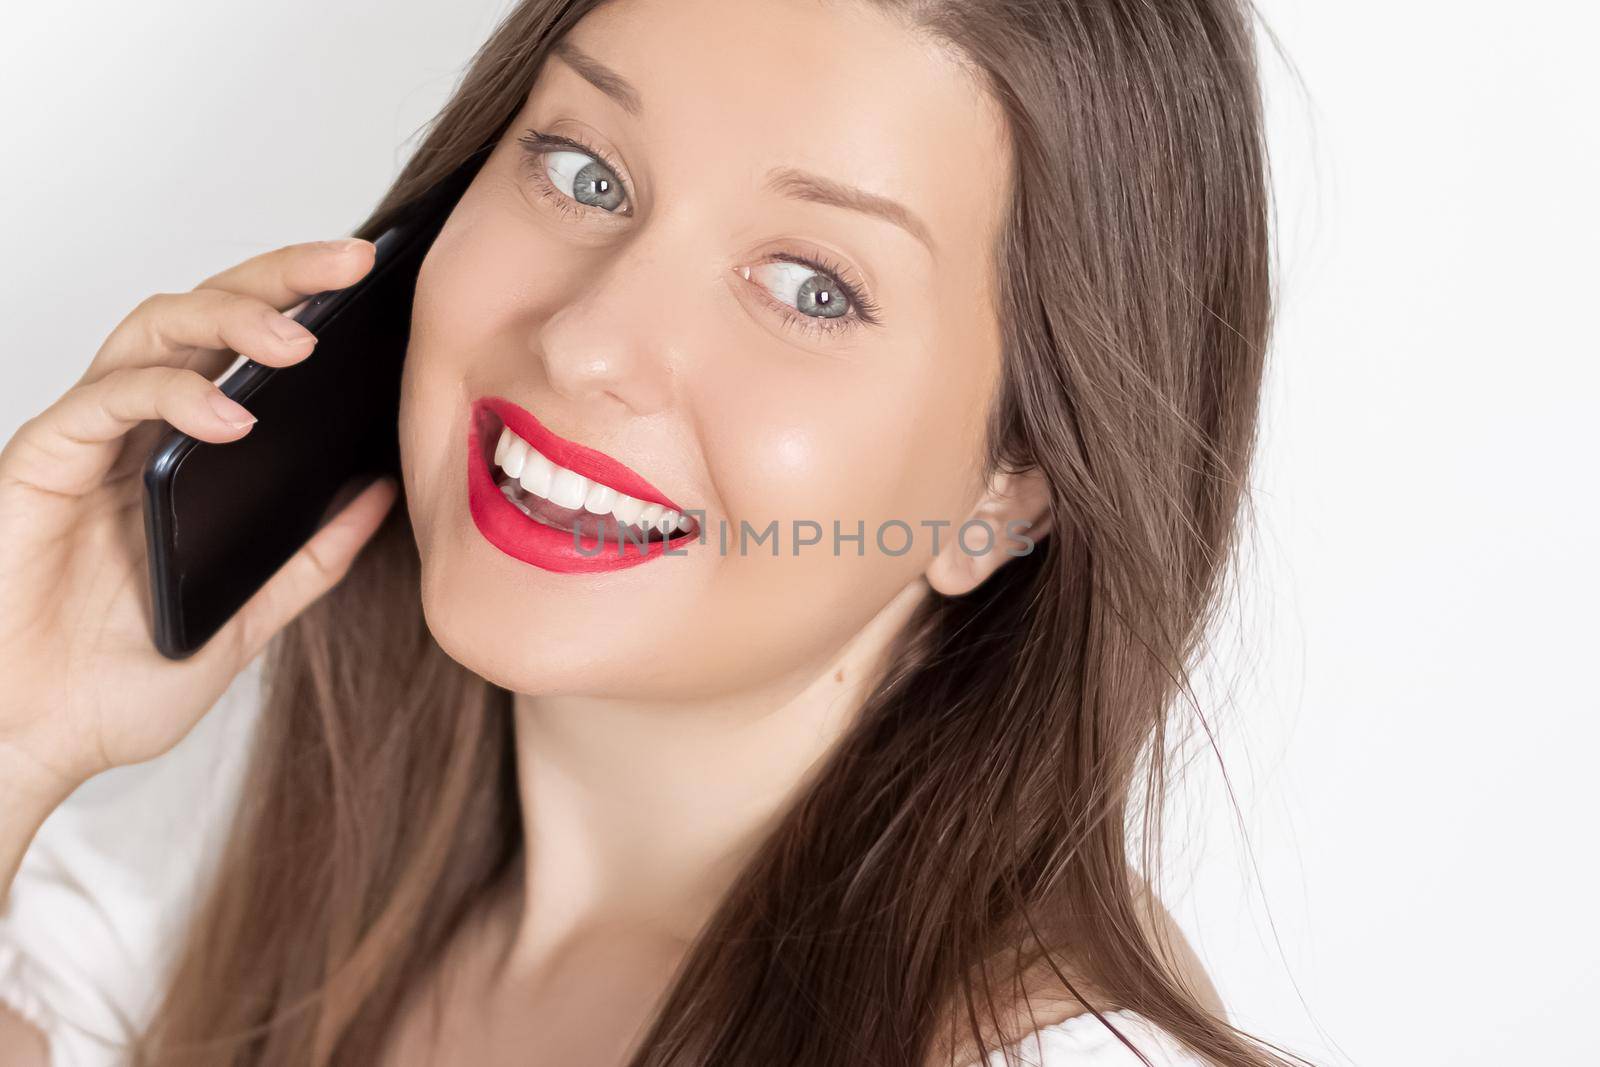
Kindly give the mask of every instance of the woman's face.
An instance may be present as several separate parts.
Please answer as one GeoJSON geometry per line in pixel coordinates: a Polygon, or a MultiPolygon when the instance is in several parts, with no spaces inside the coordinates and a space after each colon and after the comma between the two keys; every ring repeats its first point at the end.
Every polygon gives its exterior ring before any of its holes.
{"type": "Polygon", "coordinates": [[[405,489],[423,566],[423,604],[432,633],[453,657],[495,683],[523,693],[696,700],[801,683],[931,564],[934,531],[942,552],[984,491],[983,434],[999,375],[1000,340],[993,290],[993,249],[1010,186],[1009,149],[1000,111],[948,53],[865,5],[743,0],[621,0],[587,16],[546,63],[524,106],[445,225],[419,276],[400,420],[405,489]],[[692,511],[699,533],[641,551],[638,531],[654,503],[692,511]],[[504,427],[537,447],[515,480],[492,461],[504,427]],[[474,414],[487,396],[514,404],[513,414],[474,414]],[[496,483],[512,481],[530,513],[519,511],[496,483]],[[618,522],[632,522],[619,558],[618,522]]]}

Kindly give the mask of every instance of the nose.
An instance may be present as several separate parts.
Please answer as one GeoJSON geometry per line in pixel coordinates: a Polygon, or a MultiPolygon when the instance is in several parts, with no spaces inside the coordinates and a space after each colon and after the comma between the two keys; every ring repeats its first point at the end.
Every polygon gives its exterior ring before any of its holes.
{"type": "Polygon", "coordinates": [[[620,410],[646,416],[671,406],[680,361],[683,318],[693,301],[669,251],[641,233],[625,244],[593,250],[562,265],[573,277],[564,300],[535,330],[530,342],[543,364],[551,389],[577,407],[620,410]]]}

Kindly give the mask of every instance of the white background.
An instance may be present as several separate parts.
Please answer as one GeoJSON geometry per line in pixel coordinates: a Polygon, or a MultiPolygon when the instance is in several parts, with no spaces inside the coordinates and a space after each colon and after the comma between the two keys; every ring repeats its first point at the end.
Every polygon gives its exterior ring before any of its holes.
{"type": "MultiPolygon", "coordinates": [[[[1262,10],[1303,80],[1270,55],[1267,66],[1281,223],[1281,311],[1257,484],[1256,539],[1237,614],[1218,644],[1235,700],[1218,712],[1237,811],[1206,764],[1193,771],[1173,825],[1173,904],[1241,1023],[1328,1063],[1474,1065],[1600,1063],[1592,1022],[1600,992],[1596,841],[1596,532],[1597,283],[1596,16],[1589,4],[1263,0],[1262,10]]],[[[79,374],[104,334],[146,293],[182,289],[244,256],[291,241],[339,236],[365,215],[501,10],[499,0],[286,2],[272,7],[175,0],[152,5],[99,2],[7,6],[0,18],[0,321],[4,321],[0,437],[49,402],[79,374]]]]}

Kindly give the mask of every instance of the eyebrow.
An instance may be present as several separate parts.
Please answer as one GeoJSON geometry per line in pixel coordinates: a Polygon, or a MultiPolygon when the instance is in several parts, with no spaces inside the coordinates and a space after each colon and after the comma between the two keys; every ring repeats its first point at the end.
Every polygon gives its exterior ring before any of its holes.
{"type": "MultiPolygon", "coordinates": [[[[919,217],[898,201],[838,182],[824,176],[791,167],[778,167],[769,173],[765,188],[791,198],[833,206],[879,217],[907,231],[933,253],[936,246],[928,227],[919,217]]],[[[579,75],[634,117],[643,112],[642,95],[636,87],[619,73],[563,38],[553,45],[552,54],[560,58],[579,75]]]]}
{"type": "Polygon", "coordinates": [[[551,53],[560,58],[578,74],[617,103],[631,115],[638,116],[643,110],[641,93],[628,80],[611,68],[563,38],[554,44],[551,53]]]}
{"type": "Polygon", "coordinates": [[[843,184],[823,176],[790,167],[779,167],[768,174],[767,188],[793,198],[828,205],[877,216],[905,230],[923,244],[930,253],[935,252],[935,242],[922,220],[898,201],[843,184]]]}

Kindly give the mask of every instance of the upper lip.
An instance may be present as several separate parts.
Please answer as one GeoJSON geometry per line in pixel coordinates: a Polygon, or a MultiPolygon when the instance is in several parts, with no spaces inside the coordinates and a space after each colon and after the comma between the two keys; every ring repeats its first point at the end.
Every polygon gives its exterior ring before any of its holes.
{"type": "MultiPolygon", "coordinates": [[[[474,406],[493,413],[514,433],[557,465],[625,495],[681,513],[683,509],[633,469],[604,453],[559,436],[547,428],[526,409],[501,396],[485,396],[474,406]]],[[[485,443],[492,449],[494,443],[492,439],[485,443]]]]}

